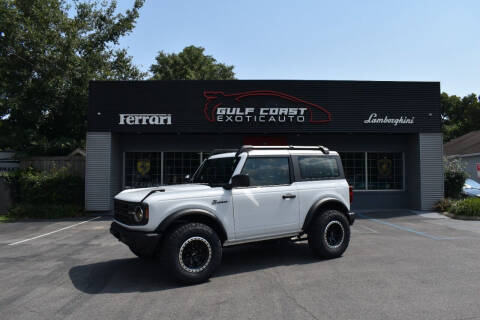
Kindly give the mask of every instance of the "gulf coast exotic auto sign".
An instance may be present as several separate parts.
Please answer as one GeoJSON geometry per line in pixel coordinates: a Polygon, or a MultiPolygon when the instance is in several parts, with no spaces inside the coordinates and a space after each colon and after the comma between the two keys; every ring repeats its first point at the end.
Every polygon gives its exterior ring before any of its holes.
{"type": "Polygon", "coordinates": [[[276,91],[259,90],[257,91],[251,91],[227,94],[221,91],[205,91],[204,96],[206,100],[204,107],[204,115],[209,122],[242,123],[252,122],[257,123],[301,123],[305,122],[316,123],[323,123],[331,121],[331,113],[323,107],[284,93],[276,91]]]}

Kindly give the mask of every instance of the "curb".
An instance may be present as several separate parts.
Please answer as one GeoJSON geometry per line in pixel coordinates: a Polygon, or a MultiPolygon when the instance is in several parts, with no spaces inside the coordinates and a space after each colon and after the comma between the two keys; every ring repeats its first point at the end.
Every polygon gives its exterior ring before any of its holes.
{"type": "Polygon", "coordinates": [[[441,212],[443,215],[453,219],[462,220],[476,221],[480,221],[480,217],[474,216],[468,216],[456,215],[451,213],[445,212],[441,212]]]}

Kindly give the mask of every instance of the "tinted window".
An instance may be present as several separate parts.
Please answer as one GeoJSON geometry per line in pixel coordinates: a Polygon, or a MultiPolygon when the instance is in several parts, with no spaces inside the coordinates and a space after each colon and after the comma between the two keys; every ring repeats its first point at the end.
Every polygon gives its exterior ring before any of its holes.
{"type": "Polygon", "coordinates": [[[332,157],[305,156],[299,156],[298,161],[300,169],[301,178],[308,180],[314,180],[321,179],[339,177],[339,171],[336,159],[332,157]]]}
{"type": "Polygon", "coordinates": [[[253,186],[277,185],[290,184],[289,161],[287,157],[274,157],[270,158],[266,157],[259,157],[257,158],[253,157],[251,158],[247,158],[246,162],[242,170],[242,174],[248,174],[250,178],[250,185],[253,186]]]}
{"type": "Polygon", "coordinates": [[[230,157],[226,158],[209,159],[205,161],[197,172],[194,176],[192,180],[193,183],[207,183],[210,185],[222,185],[228,183],[230,179],[238,161],[238,158],[230,157]]]}

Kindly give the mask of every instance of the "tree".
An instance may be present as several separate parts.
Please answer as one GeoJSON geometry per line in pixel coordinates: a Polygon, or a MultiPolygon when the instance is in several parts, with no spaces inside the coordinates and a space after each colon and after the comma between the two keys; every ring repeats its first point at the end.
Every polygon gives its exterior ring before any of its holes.
{"type": "Polygon", "coordinates": [[[0,148],[8,148],[35,154],[51,153],[64,154],[84,143],[86,128],[86,111],[88,103],[88,85],[90,80],[115,80],[142,79],[145,75],[132,62],[126,51],[117,47],[119,39],[133,30],[144,0],[136,0],[132,8],[123,13],[116,13],[116,1],[98,3],[90,1],[84,2],[74,1],[73,8],[63,0],[0,0],[0,83],[0,148]]]}
{"type": "Polygon", "coordinates": [[[183,52],[167,54],[162,51],[159,52],[156,58],[156,63],[151,65],[150,70],[153,75],[151,79],[158,80],[231,80],[235,79],[234,67],[219,63],[212,56],[204,54],[204,48],[192,46],[184,47],[183,52]]]}
{"type": "Polygon", "coordinates": [[[444,140],[448,141],[475,130],[480,130],[480,97],[474,94],[471,94],[462,98],[458,97],[454,95],[450,96],[445,93],[441,93],[441,102],[443,126],[444,140]]]}

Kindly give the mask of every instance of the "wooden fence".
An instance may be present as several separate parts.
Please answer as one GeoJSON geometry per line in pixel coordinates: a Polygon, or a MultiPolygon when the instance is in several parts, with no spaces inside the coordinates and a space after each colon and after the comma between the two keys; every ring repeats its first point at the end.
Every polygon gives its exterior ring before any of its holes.
{"type": "Polygon", "coordinates": [[[35,169],[42,171],[50,171],[54,168],[59,169],[64,167],[68,168],[68,171],[73,175],[83,177],[85,176],[85,157],[78,155],[68,156],[60,157],[62,156],[52,157],[33,157],[21,160],[20,163],[20,168],[25,168],[32,167],[35,169]]]}
{"type": "Polygon", "coordinates": [[[11,195],[10,194],[10,190],[3,177],[0,176],[0,214],[3,214],[7,212],[12,203],[11,195]]]}

